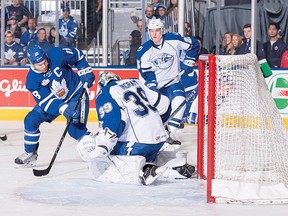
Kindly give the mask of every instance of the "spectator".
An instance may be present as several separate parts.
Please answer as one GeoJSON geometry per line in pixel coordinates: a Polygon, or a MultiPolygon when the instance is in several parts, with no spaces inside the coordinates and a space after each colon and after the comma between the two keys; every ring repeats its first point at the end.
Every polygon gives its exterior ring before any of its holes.
{"type": "Polygon", "coordinates": [[[160,5],[160,7],[159,5],[155,12],[156,17],[161,19],[164,24],[165,31],[167,32],[169,28],[169,23],[168,19],[169,19],[167,16],[167,10],[165,6],[164,5],[160,5]]]}
{"type": "Polygon", "coordinates": [[[38,31],[38,44],[44,51],[46,53],[52,48],[51,44],[47,41],[46,36],[46,32],[45,28],[40,28],[38,31]]]}
{"type": "Polygon", "coordinates": [[[160,6],[164,6],[163,2],[162,4],[160,0],[152,0],[151,5],[154,7],[155,15],[158,16],[158,13],[156,12],[157,10],[160,6]]]}
{"type": "Polygon", "coordinates": [[[30,18],[28,21],[28,28],[21,36],[20,40],[20,44],[24,47],[24,51],[25,51],[28,44],[30,40],[37,40],[37,36],[36,21],[34,18],[30,18]]]}
{"type": "Polygon", "coordinates": [[[184,37],[187,37],[192,36],[191,31],[191,24],[188,22],[184,22],[184,37]]]}
{"type": "Polygon", "coordinates": [[[96,38],[97,36],[97,32],[102,20],[102,9],[103,1],[101,0],[95,0],[97,1],[93,0],[94,4],[93,9],[94,7],[93,16],[93,23],[92,21],[93,29],[92,27],[93,31],[93,38],[96,38]]]}
{"type": "Polygon", "coordinates": [[[176,24],[178,20],[178,0],[170,0],[170,1],[169,5],[167,9],[167,13],[170,14],[171,12],[173,19],[173,20],[176,24]]]}
{"type": "MultiPolygon", "coordinates": [[[[244,38],[243,43],[235,53],[236,55],[241,54],[251,53],[251,24],[245,24],[243,27],[244,38]]],[[[265,55],[262,43],[261,42],[257,40],[256,43],[256,54],[259,60],[265,59],[265,55]]]]}
{"type": "Polygon", "coordinates": [[[167,14],[166,15],[167,9],[164,5],[160,5],[160,7],[159,5],[155,11],[155,13],[156,17],[161,19],[162,21],[162,23],[165,18],[167,14]]]}
{"type": "Polygon", "coordinates": [[[11,24],[7,25],[7,30],[10,30],[13,34],[16,42],[19,43],[22,32],[21,27],[18,26],[17,21],[15,16],[11,16],[9,20],[10,21],[9,23],[11,24]]]}
{"type": "Polygon", "coordinates": [[[264,43],[263,46],[265,52],[265,56],[270,67],[280,67],[280,64],[282,55],[286,49],[286,45],[283,40],[279,39],[278,36],[278,32],[280,29],[280,28],[279,24],[275,23],[270,23],[268,27],[268,33],[270,40],[264,43]]]}
{"type": "Polygon", "coordinates": [[[22,46],[18,43],[14,41],[14,36],[12,32],[13,31],[7,30],[5,33],[5,47],[4,60],[4,64],[7,65],[17,66],[21,63],[25,64],[24,60],[23,62],[24,56],[24,54],[22,46]]]}
{"type": "Polygon", "coordinates": [[[137,64],[137,51],[138,49],[141,45],[141,32],[137,31],[139,30],[136,30],[132,31],[130,35],[131,35],[132,39],[131,37],[129,51],[128,57],[125,62],[125,65],[132,65],[136,66],[137,64]]]}
{"type": "Polygon", "coordinates": [[[63,17],[59,19],[59,33],[61,36],[62,37],[60,46],[75,46],[76,44],[76,38],[78,26],[77,22],[74,19],[70,14],[70,8],[66,6],[65,5],[62,9],[63,13],[63,17]]]}
{"type": "Polygon", "coordinates": [[[281,59],[280,68],[288,68],[288,50],[286,50],[282,55],[281,59]]]}
{"type": "Polygon", "coordinates": [[[234,55],[235,54],[237,50],[243,42],[243,41],[242,37],[238,34],[233,34],[232,37],[232,42],[231,55],[234,55]]]}
{"type": "Polygon", "coordinates": [[[56,31],[55,27],[52,27],[49,32],[48,40],[49,44],[53,47],[55,47],[55,43],[56,31]]]}
{"type": "MultiPolygon", "coordinates": [[[[266,59],[264,50],[263,45],[260,41],[257,40],[256,43],[256,55],[259,61],[259,64],[263,74],[264,78],[266,78],[272,75],[272,72],[266,59]]],[[[251,24],[245,24],[243,28],[244,36],[245,38],[243,42],[236,51],[235,53],[236,55],[241,54],[251,53],[251,24]]]]}
{"type": "Polygon", "coordinates": [[[198,61],[199,55],[204,54],[209,54],[209,51],[205,48],[203,46],[203,41],[201,37],[198,36],[194,37],[198,40],[199,44],[199,54],[197,59],[198,61]]]}
{"type": "Polygon", "coordinates": [[[149,22],[151,19],[155,19],[156,18],[154,14],[155,12],[154,8],[151,4],[149,5],[148,5],[145,11],[145,15],[146,27],[147,27],[149,22]]]}
{"type": "Polygon", "coordinates": [[[138,31],[141,32],[142,32],[142,19],[138,19],[140,20],[137,20],[136,25],[138,31]]]}
{"type": "Polygon", "coordinates": [[[11,16],[15,16],[17,21],[17,25],[21,27],[27,27],[27,24],[29,17],[33,17],[32,16],[29,10],[29,9],[22,4],[21,5],[21,0],[13,0],[13,4],[9,6],[6,7],[6,15],[7,25],[11,24],[10,23],[10,20],[9,20],[11,16]]]}
{"type": "Polygon", "coordinates": [[[231,54],[232,44],[232,36],[233,34],[229,32],[226,32],[224,35],[222,43],[222,46],[220,50],[220,55],[229,55],[231,54]]]}

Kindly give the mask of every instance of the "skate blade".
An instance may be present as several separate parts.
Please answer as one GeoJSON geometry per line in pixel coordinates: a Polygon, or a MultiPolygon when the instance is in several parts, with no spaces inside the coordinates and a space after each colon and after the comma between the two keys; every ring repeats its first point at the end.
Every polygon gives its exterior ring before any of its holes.
{"type": "Polygon", "coordinates": [[[36,166],[36,162],[31,162],[27,164],[14,164],[14,168],[20,169],[19,168],[21,169],[22,168],[28,168],[35,167],[36,166]]]}

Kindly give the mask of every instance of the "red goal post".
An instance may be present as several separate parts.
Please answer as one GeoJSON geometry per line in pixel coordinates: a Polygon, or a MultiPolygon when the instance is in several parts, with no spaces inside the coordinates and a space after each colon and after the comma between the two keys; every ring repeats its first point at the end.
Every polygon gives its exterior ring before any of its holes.
{"type": "Polygon", "coordinates": [[[207,202],[239,203],[288,203],[288,140],[287,132],[279,112],[270,93],[263,76],[256,56],[252,54],[244,55],[229,55],[225,56],[205,55],[200,56],[199,64],[198,103],[198,136],[197,169],[200,178],[207,180],[207,202]]]}

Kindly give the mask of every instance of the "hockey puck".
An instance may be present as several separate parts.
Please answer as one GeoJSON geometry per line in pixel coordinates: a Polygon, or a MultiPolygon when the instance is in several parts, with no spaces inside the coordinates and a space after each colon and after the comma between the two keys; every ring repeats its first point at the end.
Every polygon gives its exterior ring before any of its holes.
{"type": "Polygon", "coordinates": [[[7,135],[5,134],[6,135],[0,136],[0,138],[2,141],[6,141],[7,139],[7,135]]]}

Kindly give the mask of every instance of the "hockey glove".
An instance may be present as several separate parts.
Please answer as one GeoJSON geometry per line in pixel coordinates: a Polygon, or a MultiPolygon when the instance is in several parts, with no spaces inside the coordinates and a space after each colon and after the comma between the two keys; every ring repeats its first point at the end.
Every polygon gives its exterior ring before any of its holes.
{"type": "Polygon", "coordinates": [[[87,68],[82,69],[78,71],[78,76],[79,74],[80,79],[83,83],[87,82],[88,84],[88,88],[92,87],[93,85],[94,79],[95,81],[95,76],[93,72],[91,67],[87,67],[87,68]]]}
{"type": "Polygon", "coordinates": [[[193,72],[195,61],[196,63],[196,59],[195,58],[191,58],[189,59],[185,59],[183,62],[183,68],[182,68],[185,72],[185,74],[189,74],[189,73],[193,72]]]}
{"type": "Polygon", "coordinates": [[[148,82],[149,81],[145,82],[145,85],[150,89],[154,91],[158,91],[157,86],[158,85],[156,81],[152,81],[148,82]]]}
{"type": "Polygon", "coordinates": [[[71,118],[72,118],[72,122],[73,124],[77,124],[79,122],[79,118],[80,114],[78,110],[74,110],[69,107],[68,104],[64,104],[64,105],[60,107],[59,112],[59,113],[63,115],[69,120],[71,118]]]}

